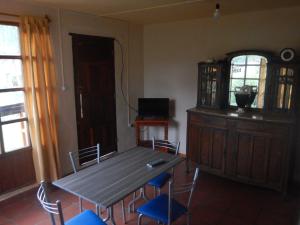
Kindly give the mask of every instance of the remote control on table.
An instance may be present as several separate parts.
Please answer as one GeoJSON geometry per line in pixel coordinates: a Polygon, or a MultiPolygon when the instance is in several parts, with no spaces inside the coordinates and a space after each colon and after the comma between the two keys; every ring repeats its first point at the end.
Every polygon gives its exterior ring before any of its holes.
{"type": "Polygon", "coordinates": [[[147,166],[152,168],[153,167],[160,165],[166,162],[165,160],[160,158],[160,159],[152,161],[148,163],[147,162],[147,166]]]}

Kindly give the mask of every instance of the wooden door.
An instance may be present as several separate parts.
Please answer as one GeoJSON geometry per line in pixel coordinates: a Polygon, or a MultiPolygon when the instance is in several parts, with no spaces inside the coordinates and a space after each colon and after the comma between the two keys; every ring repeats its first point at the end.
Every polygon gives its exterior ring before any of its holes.
{"type": "Polygon", "coordinates": [[[115,85],[114,62],[114,39],[91,36],[72,34],[74,70],[75,91],[76,113],[77,124],[78,144],[79,149],[88,147],[100,143],[101,155],[104,155],[117,150],[116,112],[115,101],[115,85]]]}

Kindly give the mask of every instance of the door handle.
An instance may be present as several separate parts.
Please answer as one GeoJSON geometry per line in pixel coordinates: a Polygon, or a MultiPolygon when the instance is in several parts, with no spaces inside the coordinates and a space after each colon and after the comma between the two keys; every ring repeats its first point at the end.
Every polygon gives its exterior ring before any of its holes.
{"type": "Polygon", "coordinates": [[[82,94],[80,91],[80,97],[79,95],[80,99],[80,118],[83,119],[84,118],[83,107],[83,103],[82,94]]]}

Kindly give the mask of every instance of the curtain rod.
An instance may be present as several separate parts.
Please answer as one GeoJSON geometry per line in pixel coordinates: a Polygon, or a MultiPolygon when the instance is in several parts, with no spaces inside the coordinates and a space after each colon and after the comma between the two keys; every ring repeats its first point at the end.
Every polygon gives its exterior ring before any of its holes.
{"type": "MultiPolygon", "coordinates": [[[[20,15],[16,14],[1,12],[0,11],[0,15],[8,16],[15,17],[20,17],[20,15]]],[[[51,20],[47,14],[44,16],[48,21],[50,24],[51,20]]]]}

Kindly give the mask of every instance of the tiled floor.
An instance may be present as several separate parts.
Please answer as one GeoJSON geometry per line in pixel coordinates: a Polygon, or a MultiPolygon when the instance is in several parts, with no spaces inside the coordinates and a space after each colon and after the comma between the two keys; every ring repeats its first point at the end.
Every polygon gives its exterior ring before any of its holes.
{"type": "MultiPolygon", "coordinates": [[[[281,194],[273,191],[258,188],[230,181],[214,176],[203,173],[202,172],[192,201],[192,225],[298,225],[298,215],[300,207],[300,197],[295,194],[289,194],[285,200],[281,194]]],[[[36,189],[0,203],[0,225],[50,225],[50,221],[47,214],[42,210],[37,201],[35,195],[36,189]]],[[[64,215],[66,220],[78,213],[78,198],[57,189],[53,189],[50,197],[55,200],[59,198],[62,202],[64,215]]],[[[175,183],[185,182],[191,180],[192,174],[186,175],[183,164],[177,167],[175,171],[175,183]]],[[[123,224],[121,217],[120,204],[115,205],[116,219],[117,224],[123,224]]],[[[128,224],[131,225],[137,224],[137,216],[134,214],[127,215],[128,224]]],[[[183,216],[174,224],[179,225],[185,225],[185,218],[183,216]]],[[[143,224],[153,225],[158,223],[144,219],[143,224]]],[[[83,207],[94,209],[94,206],[86,202],[83,207]]],[[[148,196],[151,197],[153,193],[151,189],[147,189],[148,196]]],[[[131,198],[127,197],[125,202],[128,203],[131,198]]]]}

